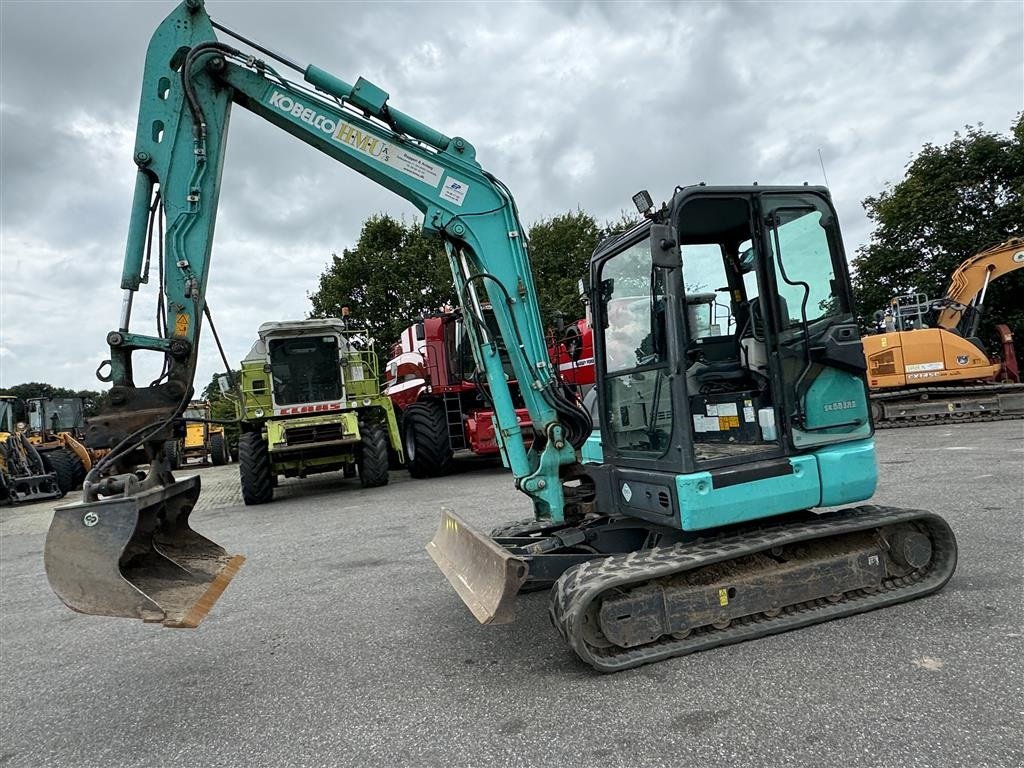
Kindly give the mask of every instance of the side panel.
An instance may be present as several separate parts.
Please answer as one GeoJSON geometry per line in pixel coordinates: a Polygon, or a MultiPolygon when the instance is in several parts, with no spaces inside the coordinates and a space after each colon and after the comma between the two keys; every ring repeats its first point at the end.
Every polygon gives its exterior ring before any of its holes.
{"type": "Polygon", "coordinates": [[[676,481],[680,507],[680,522],[683,530],[695,531],[769,517],[818,506],[820,501],[820,480],[817,461],[813,455],[789,457],[793,473],[716,488],[711,472],[706,471],[677,476],[676,481]]]}
{"type": "Polygon", "coordinates": [[[596,429],[587,440],[581,450],[582,456],[582,462],[585,464],[604,464],[604,454],[600,431],[596,429]]]}
{"type": "Polygon", "coordinates": [[[877,484],[877,471],[874,440],[861,441],[826,447],[814,452],[818,462],[821,481],[821,506],[831,506],[847,504],[868,499],[874,494],[877,484]]]}

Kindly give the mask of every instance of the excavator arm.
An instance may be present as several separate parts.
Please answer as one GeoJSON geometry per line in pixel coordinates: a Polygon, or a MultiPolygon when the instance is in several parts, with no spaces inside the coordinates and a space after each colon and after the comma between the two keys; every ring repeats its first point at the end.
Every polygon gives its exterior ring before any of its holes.
{"type": "Polygon", "coordinates": [[[974,336],[979,315],[977,311],[970,312],[970,327],[960,328],[969,309],[980,310],[990,283],[1011,272],[1024,268],[1024,238],[1014,237],[972,256],[959,265],[952,276],[944,298],[937,302],[938,313],[933,327],[950,330],[957,329],[966,337],[974,336]]]}
{"type": "MultiPolygon", "coordinates": [[[[550,367],[523,232],[514,201],[504,185],[481,167],[468,140],[447,136],[392,107],[387,93],[361,77],[352,85],[315,66],[300,66],[213,23],[200,0],[186,0],[155,30],[147,54],[134,157],[138,169],[121,284],[123,296],[119,327],[107,335],[111,355],[97,374],[111,385],[109,410],[88,422],[86,439],[94,447],[112,449],[88,474],[82,502],[58,509],[46,542],[46,568],[53,589],[69,607],[87,613],[137,617],[171,626],[197,626],[243,561],[191,530],[187,520],[199,494],[199,478],[174,479],[162,450],[192,395],[201,327],[208,313],[206,294],[230,113],[235,103],[413,203],[424,215],[424,230],[443,238],[478,367],[485,372],[496,415],[500,445],[518,488],[532,497],[538,520],[563,520],[562,476],[591,430],[589,416],[564,394],[550,367]],[[130,330],[135,295],[150,276],[152,261],[158,263],[162,302],[156,336],[130,330]],[[498,348],[506,348],[537,435],[530,449],[522,437],[498,348]],[[141,350],[159,352],[166,360],[161,378],[142,387],[134,379],[131,356],[141,350]],[[265,53],[269,62],[216,39],[218,29],[265,53]],[[492,309],[500,336],[492,336],[481,314],[485,300],[492,309]],[[302,82],[286,78],[279,70],[301,72],[302,82]]],[[[435,546],[431,553],[453,581],[446,554],[435,546]]],[[[483,567],[507,567],[500,556],[483,567]]],[[[458,521],[449,518],[443,527],[458,529],[458,521]]]]}

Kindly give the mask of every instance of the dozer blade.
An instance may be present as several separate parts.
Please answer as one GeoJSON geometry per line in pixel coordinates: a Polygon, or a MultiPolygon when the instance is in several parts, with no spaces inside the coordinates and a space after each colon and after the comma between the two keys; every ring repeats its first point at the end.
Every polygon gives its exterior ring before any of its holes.
{"type": "Polygon", "coordinates": [[[187,521],[200,492],[200,478],[191,476],[165,487],[152,488],[130,496],[57,507],[47,537],[44,556],[46,572],[53,592],[71,609],[87,614],[136,618],[170,627],[197,628],[245,560],[242,555],[229,555],[224,549],[190,529],[187,521]]]}
{"type": "Polygon", "coordinates": [[[431,557],[479,622],[483,624],[510,623],[514,618],[514,599],[528,575],[528,563],[512,554],[497,544],[490,538],[476,531],[455,514],[443,511],[436,535],[426,548],[431,557]]]}

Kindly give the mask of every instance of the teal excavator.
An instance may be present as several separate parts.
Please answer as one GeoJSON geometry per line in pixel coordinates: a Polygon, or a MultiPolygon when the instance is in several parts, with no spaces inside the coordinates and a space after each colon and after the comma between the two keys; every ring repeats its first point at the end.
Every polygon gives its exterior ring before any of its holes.
{"type": "Polygon", "coordinates": [[[53,591],[75,611],[197,627],[244,560],[193,531],[188,520],[200,492],[199,477],[175,479],[163,447],[182,427],[182,413],[192,396],[198,343],[207,308],[206,291],[230,109],[237,104],[413,203],[424,214],[423,230],[444,240],[477,368],[485,378],[504,458],[517,488],[532,499],[535,516],[484,534],[447,512],[427,551],[481,623],[511,621],[517,592],[549,586],[551,621],[576,655],[600,671],[612,671],[892,605],[935,592],[950,579],[956,564],[956,538],[942,518],[927,512],[854,504],[872,497],[877,475],[863,356],[837,217],[825,188],[681,186],[658,208],[645,191],[634,196],[643,222],[600,246],[591,259],[589,285],[597,365],[596,401],[588,409],[564,389],[548,359],[522,224],[509,189],[480,165],[468,140],[443,134],[391,106],[388,93],[364,78],[350,84],[315,66],[303,66],[211,20],[201,0],[185,0],[157,29],[148,48],[134,157],[137,177],[122,278],[123,300],[119,326],[107,336],[111,356],[96,373],[111,384],[109,409],[87,422],[86,439],[94,447],[111,449],[88,474],[81,502],[57,509],[45,545],[45,566],[53,591]],[[134,300],[153,262],[158,265],[160,332],[151,336],[129,330],[134,300]],[[160,352],[166,361],[160,378],[145,386],[134,381],[131,355],[140,350],[160,352]],[[510,362],[532,420],[528,437],[517,420],[502,361],[510,362]]]}

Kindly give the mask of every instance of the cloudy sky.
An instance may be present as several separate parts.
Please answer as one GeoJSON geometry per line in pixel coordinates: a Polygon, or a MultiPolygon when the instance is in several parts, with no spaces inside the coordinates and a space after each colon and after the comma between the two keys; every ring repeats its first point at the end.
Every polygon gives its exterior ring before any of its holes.
{"type": "MultiPolygon", "coordinates": [[[[851,254],[870,234],[859,200],[900,178],[906,162],[926,142],[944,143],[968,122],[1005,132],[1024,101],[1024,2],[612,3],[422,3],[239,2],[207,0],[212,18],[303,63],[314,63],[351,82],[360,74],[391,92],[391,104],[450,135],[463,135],[476,145],[480,162],[511,186],[526,223],[580,207],[602,218],[614,218],[643,187],[659,201],[686,183],[821,183],[820,148],[851,254]]],[[[105,334],[118,323],[120,273],[134,178],[132,143],[144,56],[150,33],[174,5],[170,2],[0,2],[0,387],[35,379],[77,388],[100,388],[92,373],[106,355],[105,334]]],[[[243,358],[261,321],[306,317],[310,293],[331,254],[353,244],[364,218],[379,211],[413,220],[417,213],[405,202],[238,108],[234,109],[208,299],[231,361],[243,358]]],[[[152,332],[154,297],[150,291],[137,300],[134,331],[152,332]]],[[[201,353],[200,384],[221,367],[208,335],[201,353]]]]}

